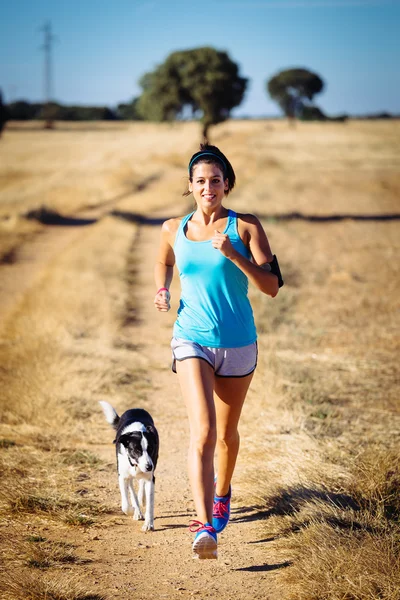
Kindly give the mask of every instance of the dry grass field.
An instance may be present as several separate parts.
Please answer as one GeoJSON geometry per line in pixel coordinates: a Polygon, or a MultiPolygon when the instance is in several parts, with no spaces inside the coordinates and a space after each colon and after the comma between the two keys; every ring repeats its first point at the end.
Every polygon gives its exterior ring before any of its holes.
{"type": "Polygon", "coordinates": [[[399,372],[400,122],[299,123],[294,129],[279,121],[230,121],[213,128],[211,140],[230,157],[239,181],[228,203],[235,211],[255,213],[261,219],[283,270],[285,285],[274,300],[250,290],[259,334],[260,360],[241,420],[241,450],[233,484],[233,520],[220,538],[219,561],[192,561],[187,524],[194,514],[186,471],[187,423],[176,377],[170,371],[169,341],[179,296],[178,280],[173,283],[172,312],[160,315],[154,311],[153,263],[162,219],[190,211],[190,201],[183,198],[188,157],[198,148],[199,124],[156,125],[143,123],[58,125],[54,131],[42,131],[37,124],[10,124],[0,142],[0,596],[6,600],[103,600],[196,598],[230,600],[400,600],[400,429],[399,372]],[[120,411],[133,406],[145,407],[153,414],[161,439],[156,495],[156,531],[146,534],[120,511],[111,430],[105,422],[97,401],[106,399],[120,411]]]}

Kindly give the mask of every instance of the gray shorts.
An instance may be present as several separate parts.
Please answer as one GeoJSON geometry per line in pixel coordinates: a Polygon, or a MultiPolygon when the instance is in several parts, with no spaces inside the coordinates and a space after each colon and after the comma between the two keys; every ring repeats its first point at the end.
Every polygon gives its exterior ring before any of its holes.
{"type": "Polygon", "coordinates": [[[257,365],[257,341],[251,344],[243,347],[233,348],[216,348],[203,346],[195,342],[179,338],[173,337],[171,343],[173,358],[172,369],[176,374],[176,361],[182,361],[191,358],[198,358],[206,361],[214,370],[216,376],[223,377],[244,377],[252,373],[255,369],[257,365]]]}

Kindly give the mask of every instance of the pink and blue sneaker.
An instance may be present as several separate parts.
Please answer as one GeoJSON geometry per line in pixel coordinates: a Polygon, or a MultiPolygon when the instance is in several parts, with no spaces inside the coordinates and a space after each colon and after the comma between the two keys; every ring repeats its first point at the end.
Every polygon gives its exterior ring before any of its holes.
{"type": "Polygon", "coordinates": [[[212,525],[216,532],[218,533],[222,532],[229,522],[230,514],[231,488],[229,485],[229,490],[227,495],[223,496],[219,496],[215,495],[214,498],[213,514],[212,525]]]}
{"type": "Polygon", "coordinates": [[[217,559],[217,534],[213,526],[209,523],[202,524],[200,521],[192,520],[189,529],[192,533],[196,533],[195,539],[192,546],[194,554],[194,558],[205,559],[217,559]]]}

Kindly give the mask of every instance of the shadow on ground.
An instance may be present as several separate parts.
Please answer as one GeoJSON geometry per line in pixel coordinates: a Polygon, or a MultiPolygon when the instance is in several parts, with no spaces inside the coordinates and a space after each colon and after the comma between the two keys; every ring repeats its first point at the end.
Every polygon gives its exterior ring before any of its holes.
{"type": "Polygon", "coordinates": [[[128,222],[140,224],[145,225],[155,226],[159,226],[167,220],[173,217],[172,216],[154,217],[150,217],[143,214],[131,212],[116,210],[112,210],[110,215],[128,222]]]}
{"type": "Polygon", "coordinates": [[[256,213],[259,219],[275,222],[276,221],[302,221],[318,223],[334,222],[346,220],[359,221],[387,221],[400,220],[400,213],[376,214],[351,214],[317,215],[309,215],[298,212],[293,212],[289,213],[280,213],[271,215],[256,213]]]}
{"type": "MultiPolygon", "coordinates": [[[[259,219],[275,222],[302,221],[316,223],[336,222],[346,220],[366,222],[373,221],[389,221],[400,220],[400,214],[396,213],[383,214],[359,215],[349,214],[327,215],[307,215],[296,212],[291,213],[275,214],[270,215],[256,213],[259,219]]],[[[76,226],[90,225],[97,222],[98,218],[83,218],[75,216],[65,216],[49,208],[44,206],[30,211],[23,215],[26,219],[36,220],[45,225],[76,226]]],[[[112,216],[131,223],[153,226],[159,226],[165,221],[173,217],[171,215],[165,216],[152,217],[145,214],[115,209],[102,216],[112,216]]],[[[89,205],[80,210],[80,213],[86,210],[97,209],[112,205],[119,201],[124,199],[147,188],[150,184],[159,179],[160,175],[152,175],[136,185],[130,190],[110,199],[97,204],[89,205]]]]}
{"type": "Polygon", "coordinates": [[[244,567],[236,569],[234,569],[235,571],[256,572],[265,572],[272,571],[288,567],[293,563],[289,561],[284,561],[286,562],[274,564],[254,565],[248,567],[244,567]]]}
{"type": "Polygon", "coordinates": [[[70,216],[65,216],[55,211],[44,206],[41,207],[30,211],[23,215],[27,220],[35,220],[45,225],[66,226],[87,226],[96,223],[98,219],[94,218],[82,218],[70,216]]]}
{"type": "MultiPolygon", "coordinates": [[[[306,503],[317,502],[328,505],[327,507],[343,510],[360,511],[361,508],[358,502],[351,496],[347,494],[320,490],[315,488],[308,488],[299,486],[280,490],[278,493],[271,497],[265,497],[265,504],[261,505],[244,506],[232,510],[232,515],[231,522],[236,523],[258,520],[264,520],[274,516],[291,516],[297,514],[306,503]]],[[[326,522],[337,527],[345,529],[351,528],[356,529],[365,528],[365,525],[360,525],[352,518],[325,515],[320,518],[326,522]]]]}

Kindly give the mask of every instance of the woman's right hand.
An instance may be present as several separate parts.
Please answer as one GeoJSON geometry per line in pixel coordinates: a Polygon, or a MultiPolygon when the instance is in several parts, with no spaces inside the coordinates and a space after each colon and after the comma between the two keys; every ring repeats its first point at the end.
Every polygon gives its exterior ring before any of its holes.
{"type": "Polygon", "coordinates": [[[167,290],[162,290],[157,293],[155,297],[154,302],[156,309],[161,312],[168,312],[170,309],[170,292],[167,290]]]}

